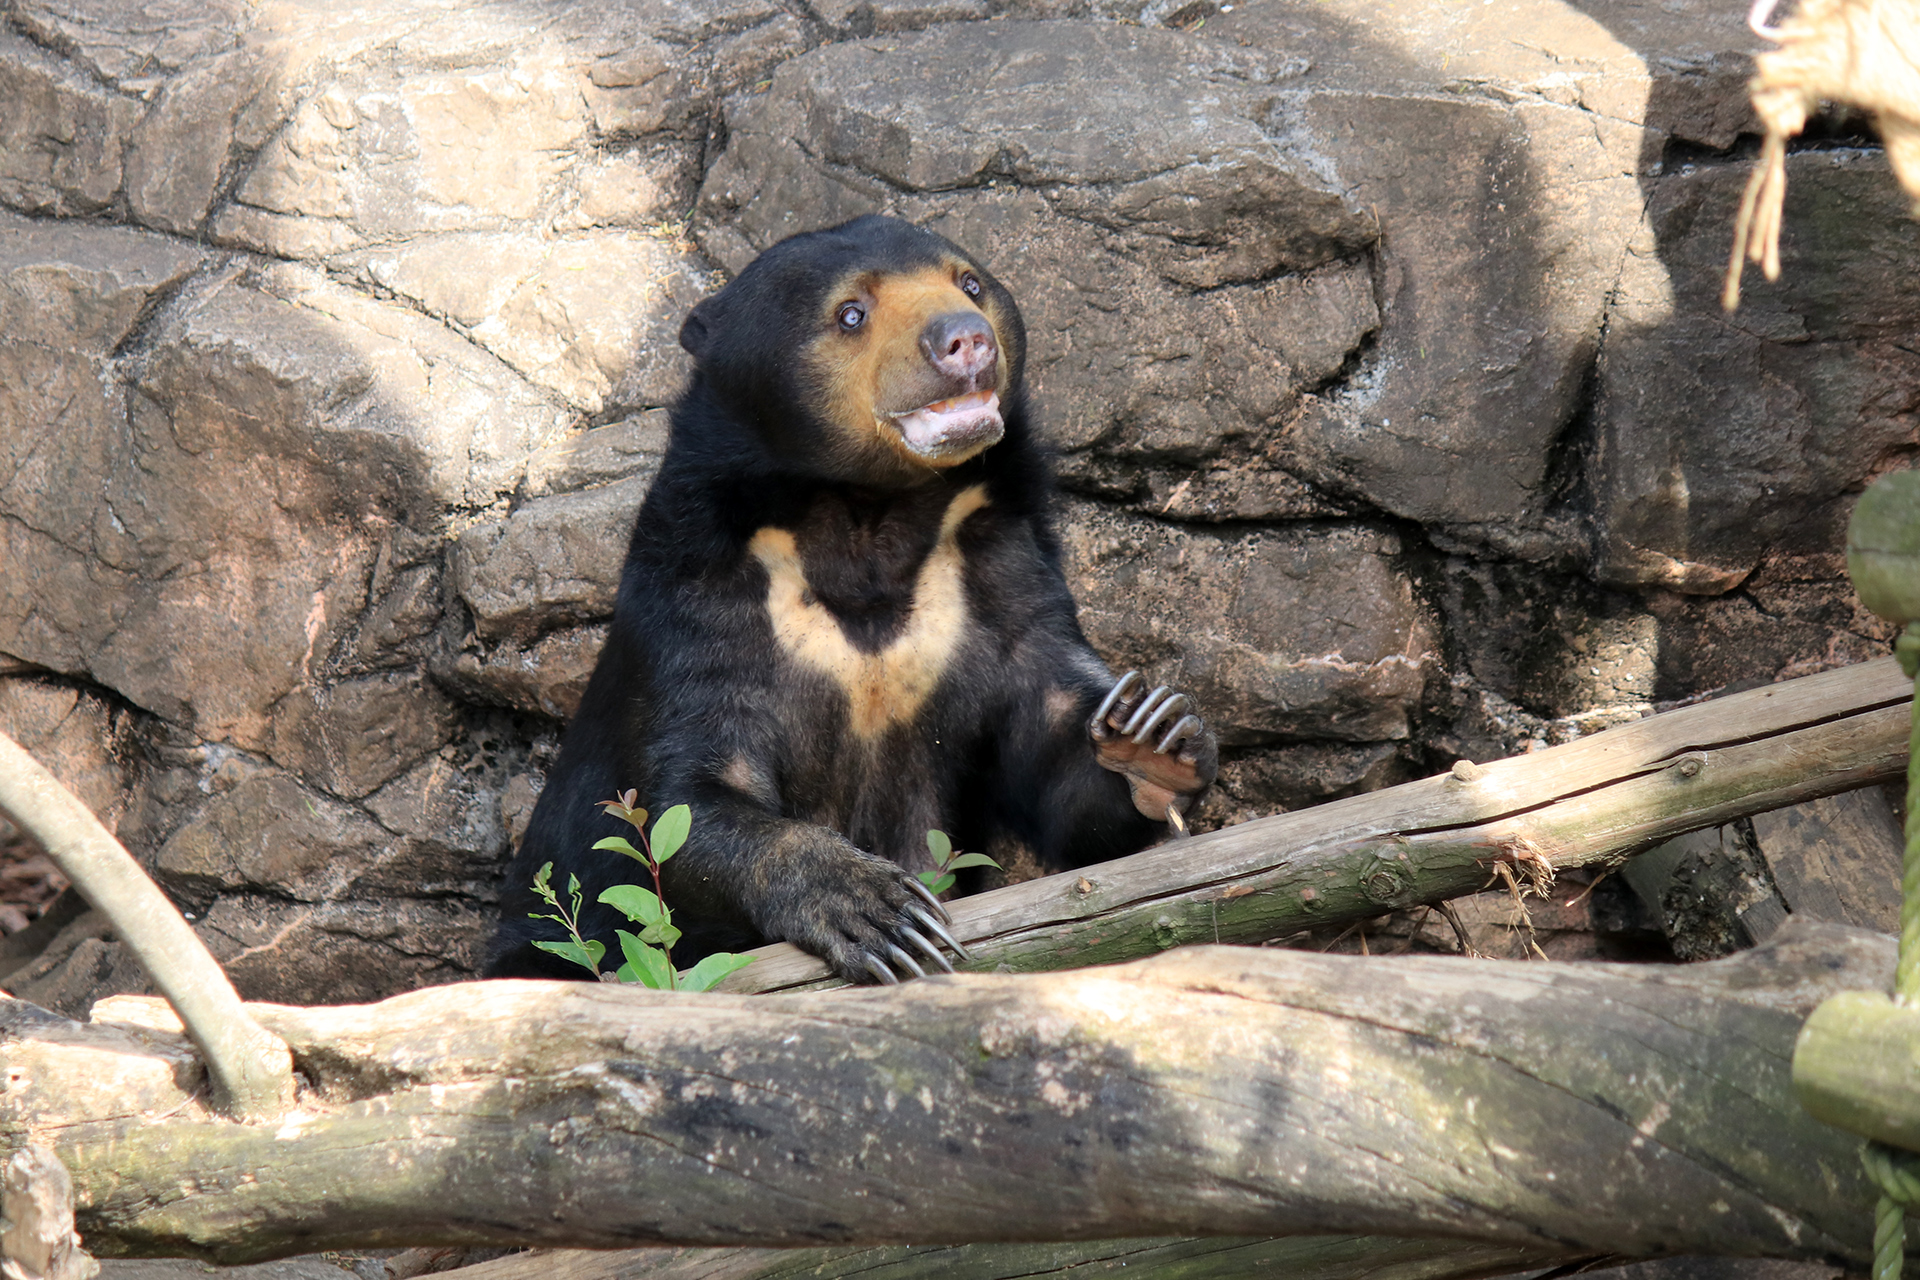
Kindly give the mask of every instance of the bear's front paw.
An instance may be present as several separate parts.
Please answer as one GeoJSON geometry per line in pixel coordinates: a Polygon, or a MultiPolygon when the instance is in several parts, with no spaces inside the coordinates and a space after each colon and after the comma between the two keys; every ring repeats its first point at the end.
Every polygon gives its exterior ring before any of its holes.
{"type": "Polygon", "coordinates": [[[782,910],[780,936],[822,958],[846,982],[895,984],[904,976],[925,976],[929,966],[950,973],[954,970],[935,942],[944,943],[964,960],[972,957],[945,926],[952,922],[943,903],[914,876],[890,861],[846,846],[826,866],[819,866],[805,888],[796,888],[782,910]]]}
{"type": "Polygon", "coordinates": [[[1130,671],[1118,680],[1091,717],[1088,729],[1099,765],[1126,777],[1135,807],[1146,816],[1184,830],[1183,814],[1194,796],[1211,784],[1217,773],[1218,748],[1214,735],[1194,711],[1188,696],[1161,685],[1150,690],[1138,671],[1130,671]]]}

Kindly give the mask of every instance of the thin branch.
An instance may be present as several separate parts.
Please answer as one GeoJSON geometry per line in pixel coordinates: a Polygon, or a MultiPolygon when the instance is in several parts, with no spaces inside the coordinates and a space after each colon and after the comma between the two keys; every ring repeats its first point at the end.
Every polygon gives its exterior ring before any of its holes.
{"type": "Polygon", "coordinates": [[[189,1035],[207,1061],[222,1108],[238,1118],[259,1120],[278,1116],[292,1103],[293,1091],[291,1059],[287,1046],[248,1016],[229,980],[196,934],[128,852],[72,793],[9,736],[0,732],[0,811],[46,851],[84,898],[104,914],[179,1015],[189,1035]]]}

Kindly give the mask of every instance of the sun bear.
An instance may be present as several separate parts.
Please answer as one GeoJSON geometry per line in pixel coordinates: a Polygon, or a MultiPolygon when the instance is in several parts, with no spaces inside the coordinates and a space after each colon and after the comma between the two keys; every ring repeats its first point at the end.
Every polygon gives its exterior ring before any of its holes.
{"type": "Polygon", "coordinates": [[[914,874],[932,867],[925,833],[938,827],[966,850],[1019,842],[1045,870],[1064,870],[1134,852],[1162,837],[1216,774],[1216,741],[1183,694],[1111,674],[1081,634],[1049,516],[1051,470],[1031,428],[1023,383],[1026,332],[1011,295],[977,260],[938,235],[877,214],[779,242],[689,313],[679,337],[695,368],[671,415],[669,449],[632,532],[609,636],[508,875],[488,976],[580,976],[580,970],[532,946],[559,928],[530,918],[533,876],[546,861],[583,883],[582,933],[617,951],[614,910],[591,901],[611,883],[638,880],[638,864],[590,846],[625,829],[595,805],[633,787],[651,811],[690,804],[692,836],[664,869],[666,897],[684,931],[674,962],[784,939],[820,956],[844,980],[889,982],[943,967],[949,917],[914,874]]]}

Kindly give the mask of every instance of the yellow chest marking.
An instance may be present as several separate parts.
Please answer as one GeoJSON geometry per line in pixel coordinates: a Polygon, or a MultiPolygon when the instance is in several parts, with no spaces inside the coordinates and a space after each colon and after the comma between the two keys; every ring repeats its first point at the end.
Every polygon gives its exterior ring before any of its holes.
{"type": "Polygon", "coordinates": [[[910,722],[932,692],[959,645],[968,622],[961,555],[956,543],[957,530],[967,517],[989,504],[984,485],[972,485],[955,496],[944,514],[937,542],[918,572],[910,615],[901,633],[877,653],[864,653],[850,643],[835,616],[811,594],[793,532],[771,526],[756,531],[748,548],[768,574],[767,606],[777,644],[797,663],[831,677],[847,696],[850,726],[857,737],[872,740],[893,725],[910,722]]]}

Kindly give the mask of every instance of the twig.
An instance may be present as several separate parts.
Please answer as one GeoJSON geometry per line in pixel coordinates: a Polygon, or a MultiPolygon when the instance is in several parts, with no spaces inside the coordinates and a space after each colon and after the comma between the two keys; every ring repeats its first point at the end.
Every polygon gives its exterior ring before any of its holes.
{"type": "Polygon", "coordinates": [[[187,1034],[207,1061],[221,1107],[237,1118],[261,1120],[282,1114],[293,1099],[291,1055],[283,1042],[260,1027],[243,1009],[231,982],[194,932],[127,851],[77,798],[11,738],[0,732],[0,810],[46,851],[85,899],[103,913],[179,1015],[187,1034]]]}
{"type": "Polygon", "coordinates": [[[1361,922],[1357,921],[1349,925],[1332,939],[1319,948],[1320,952],[1324,954],[1342,942],[1348,936],[1361,926],[1361,922]]]}
{"type": "Polygon", "coordinates": [[[1483,958],[1478,950],[1473,946],[1470,935],[1452,903],[1443,901],[1432,905],[1450,924],[1462,949],[1462,953],[1468,957],[1483,958]]]}
{"type": "Polygon", "coordinates": [[[1613,873],[1612,868],[1599,873],[1578,893],[1563,905],[1568,908],[1578,907],[1589,899],[1601,883],[1608,879],[1613,873]]]}
{"type": "Polygon", "coordinates": [[[1494,865],[1495,878],[1504,881],[1513,907],[1518,914],[1519,924],[1508,927],[1510,938],[1524,929],[1526,937],[1526,948],[1543,960],[1549,959],[1537,943],[1535,927],[1523,897],[1530,891],[1544,898],[1551,887],[1552,879],[1551,865],[1547,863],[1545,888],[1538,878],[1532,878],[1524,889],[1511,864],[1502,862],[1494,865]]]}
{"type": "Polygon", "coordinates": [[[1418,918],[1412,922],[1410,929],[1406,937],[1392,954],[1397,956],[1407,953],[1418,939],[1421,931],[1432,912],[1432,907],[1423,907],[1418,918]]]}

